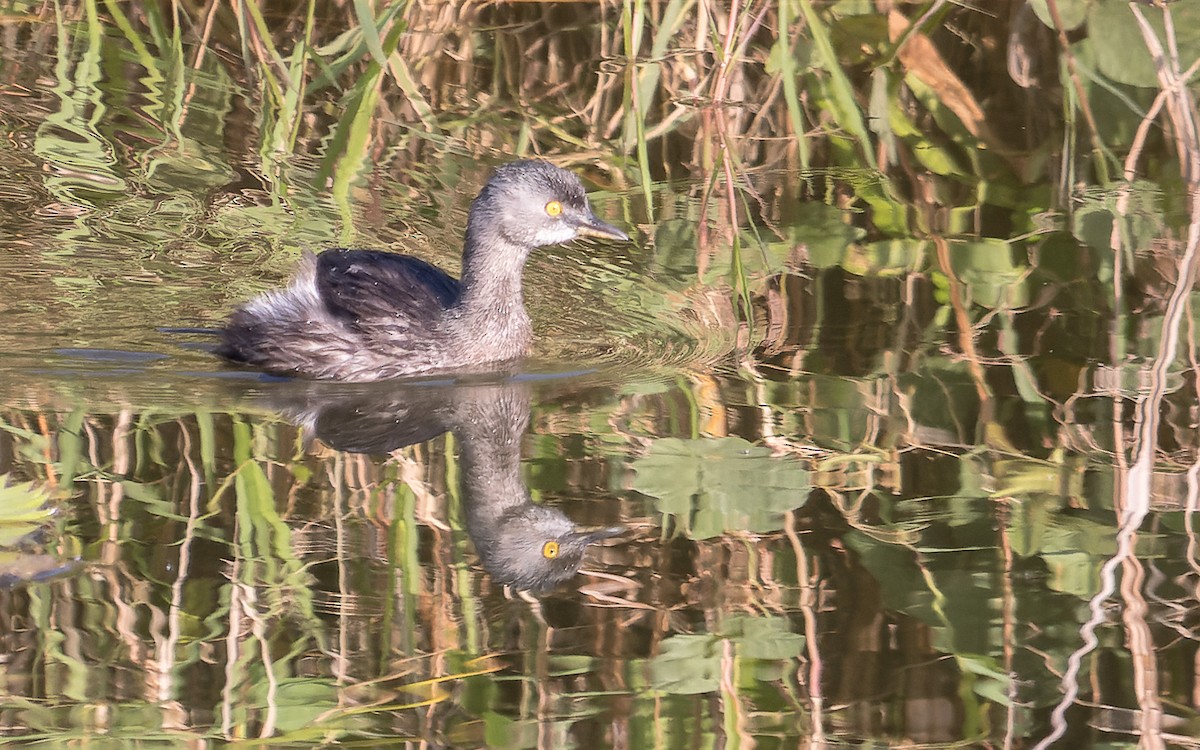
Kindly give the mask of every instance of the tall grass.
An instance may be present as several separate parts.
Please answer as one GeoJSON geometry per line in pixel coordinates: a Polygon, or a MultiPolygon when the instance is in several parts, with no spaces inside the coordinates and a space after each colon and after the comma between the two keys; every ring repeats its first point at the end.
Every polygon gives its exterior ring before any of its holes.
{"type": "MultiPolygon", "coordinates": [[[[773,225],[787,209],[770,198],[793,187],[781,173],[803,169],[800,195],[828,201],[831,190],[847,195],[860,223],[877,237],[900,236],[910,227],[894,218],[915,210],[934,215],[962,184],[974,184],[1019,211],[1021,188],[1058,175],[1107,184],[1128,144],[1104,131],[1112,121],[1141,119],[1143,92],[1120,88],[1080,61],[1079,46],[1014,2],[984,10],[950,3],[821,4],[808,0],[635,0],[563,3],[497,3],[340,0],[279,6],[252,0],[197,5],[68,2],[38,7],[23,31],[36,39],[56,28],[60,44],[70,43],[69,28],[86,28],[92,41],[117,34],[152,79],[176,80],[184,68],[229,76],[251,93],[256,131],[253,135],[263,175],[277,175],[289,156],[300,153],[320,155],[316,186],[332,191],[347,221],[350,191],[386,158],[394,175],[403,175],[410,164],[445,151],[492,157],[499,152],[545,155],[570,164],[590,164],[615,185],[637,185],[642,197],[636,216],[652,226],[659,216],[663,181],[682,176],[736,201],[724,210],[732,226],[773,225]],[[861,189],[852,173],[882,169],[884,190],[861,189]],[[1064,124],[1069,148],[1077,128],[1095,145],[1090,153],[1062,152],[1064,124]],[[1100,107],[1109,115],[1102,127],[1093,111],[1100,107]]],[[[178,85],[179,104],[160,110],[166,132],[184,133],[195,85],[178,85]]],[[[931,234],[959,233],[959,227],[934,220],[922,229],[931,234]]],[[[1147,144],[1170,159],[1169,142],[1147,144]]],[[[966,194],[950,208],[970,210],[966,194]]]]}

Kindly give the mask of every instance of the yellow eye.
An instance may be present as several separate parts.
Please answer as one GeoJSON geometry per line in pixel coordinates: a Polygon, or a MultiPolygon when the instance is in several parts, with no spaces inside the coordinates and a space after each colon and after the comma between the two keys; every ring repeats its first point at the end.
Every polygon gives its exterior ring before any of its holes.
{"type": "MultiPolygon", "coordinates": [[[[559,552],[559,544],[554,541],[548,541],[543,545],[542,552],[544,558],[549,559],[553,559],[557,557],[559,552]]],[[[558,205],[556,202],[551,205],[558,205]]]]}
{"type": "Polygon", "coordinates": [[[563,211],[563,205],[558,201],[550,201],[545,206],[545,211],[549,216],[554,217],[559,216],[563,211]]]}

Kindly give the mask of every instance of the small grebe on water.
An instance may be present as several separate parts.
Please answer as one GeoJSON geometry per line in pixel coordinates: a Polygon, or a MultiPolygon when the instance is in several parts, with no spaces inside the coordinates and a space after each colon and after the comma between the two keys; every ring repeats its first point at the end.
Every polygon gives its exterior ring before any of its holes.
{"type": "Polygon", "coordinates": [[[530,252],[538,247],[566,242],[581,236],[628,240],[626,233],[597,219],[575,174],[541,161],[521,160],[498,167],[471,206],[464,242],[461,279],[457,280],[436,267],[415,257],[371,250],[330,249],[316,256],[307,253],[289,287],[261,295],[236,311],[223,330],[218,355],[277,374],[352,381],[373,381],[432,371],[492,369],[528,354],[532,336],[522,294],[522,271],[530,252]]]}

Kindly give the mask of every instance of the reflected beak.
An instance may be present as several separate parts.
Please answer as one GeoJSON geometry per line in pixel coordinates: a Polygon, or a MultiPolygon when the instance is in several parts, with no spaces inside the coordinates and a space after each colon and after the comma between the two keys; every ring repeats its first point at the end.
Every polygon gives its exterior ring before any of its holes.
{"type": "Polygon", "coordinates": [[[609,527],[592,530],[582,533],[580,537],[586,546],[595,542],[600,541],[618,536],[622,534],[627,530],[623,527],[609,527]]]}
{"type": "Polygon", "coordinates": [[[598,219],[594,214],[588,212],[582,219],[576,229],[577,235],[624,241],[631,241],[630,237],[623,231],[598,219]]]}

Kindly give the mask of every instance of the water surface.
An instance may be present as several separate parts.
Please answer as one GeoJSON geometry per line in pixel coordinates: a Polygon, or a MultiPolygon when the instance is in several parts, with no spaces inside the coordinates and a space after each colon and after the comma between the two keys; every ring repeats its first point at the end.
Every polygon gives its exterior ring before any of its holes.
{"type": "MultiPolygon", "coordinates": [[[[1006,148],[938,119],[945,139],[903,129],[897,93],[889,137],[912,149],[883,167],[837,132],[802,164],[797,137],[764,138],[767,88],[738,106],[655,94],[687,117],[644,153],[614,146],[636,123],[597,116],[636,74],[640,89],[716,62],[713,51],[647,49],[633,61],[609,53],[620,10],[609,4],[480,10],[473,47],[415,9],[400,48],[421,78],[430,112],[393,93],[403,76],[322,92],[296,105],[296,122],[235,44],[233,17],[220,16],[211,48],[186,34],[172,50],[166,15],[89,6],[9,7],[0,66],[0,310],[0,637],[4,644],[0,731],[15,741],[96,746],[222,745],[256,738],[274,746],[597,747],[1019,746],[1186,741],[1196,730],[1196,373],[1193,307],[1164,374],[1145,520],[1118,536],[1135,500],[1126,491],[1154,365],[1159,360],[1188,216],[1167,156],[1131,194],[1106,185],[1067,193],[1054,168],[1067,129],[1010,80],[970,82],[996,127],[1025,122],[1006,148]],[[584,175],[599,216],[638,235],[633,245],[577,243],[535,253],[525,277],[537,353],[516,371],[480,378],[441,377],[365,385],[287,381],[225,366],[211,355],[212,332],[237,304],[284,281],[302,250],[345,245],[409,251],[455,272],[467,208],[493,164],[540,149],[584,175]],[[1130,250],[1111,249],[1114,219],[1130,250]],[[571,130],[579,120],[610,140],[571,130]],[[719,161],[729,137],[739,160],[719,161]]],[[[820,8],[851,74],[883,18],[844,3],[820,8]]],[[[820,90],[820,49],[803,36],[791,51],[810,115],[843,106],[820,90]]],[[[1013,15],[1013,38],[1053,56],[1057,38],[1013,15]]],[[[743,64],[776,74],[784,61],[753,56],[777,48],[757,37],[743,64]]],[[[281,46],[303,27],[273,16],[281,46]]],[[[960,37],[978,19],[955,10],[960,37]]]]}

